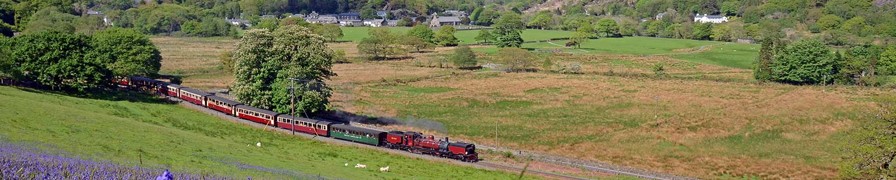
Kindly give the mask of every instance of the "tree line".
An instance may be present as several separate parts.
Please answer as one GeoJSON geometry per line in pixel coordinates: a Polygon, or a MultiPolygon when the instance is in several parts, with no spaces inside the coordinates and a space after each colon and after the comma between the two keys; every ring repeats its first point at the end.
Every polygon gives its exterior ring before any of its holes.
{"type": "Polygon", "coordinates": [[[757,60],[754,72],[755,78],[760,81],[770,81],[794,84],[850,84],[874,86],[882,84],[887,76],[896,75],[896,46],[881,46],[868,44],[851,46],[838,50],[833,50],[818,39],[809,39],[801,40],[791,43],[775,38],[770,38],[761,42],[760,55],[757,60]]]}
{"type": "Polygon", "coordinates": [[[36,32],[10,38],[0,38],[0,72],[0,78],[10,79],[29,82],[35,82],[53,89],[68,91],[84,92],[94,89],[104,88],[111,84],[113,78],[132,76],[141,76],[156,77],[160,67],[161,57],[157,47],[144,34],[132,29],[113,28],[97,32],[91,35],[78,34],[49,31],[36,32]]]}
{"type": "MultiPolygon", "coordinates": [[[[726,41],[734,41],[740,39],[764,39],[771,36],[784,38],[792,41],[805,38],[817,38],[827,45],[840,46],[872,43],[881,41],[890,42],[896,35],[896,14],[893,13],[896,3],[888,1],[852,0],[829,0],[825,1],[809,0],[772,1],[752,0],[640,0],[635,2],[609,2],[598,5],[589,5],[590,1],[570,2],[559,8],[527,13],[523,18],[528,28],[551,29],[574,31],[597,32],[604,36],[643,36],[688,39],[726,41]],[[717,24],[693,22],[696,14],[710,14],[728,17],[729,22],[717,24]]],[[[470,18],[474,23],[487,24],[481,22],[474,11],[470,18]]]]}

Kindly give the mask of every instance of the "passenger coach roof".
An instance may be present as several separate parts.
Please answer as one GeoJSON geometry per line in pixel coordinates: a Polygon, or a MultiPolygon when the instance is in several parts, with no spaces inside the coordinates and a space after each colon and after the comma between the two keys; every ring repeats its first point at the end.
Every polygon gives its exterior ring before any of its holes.
{"type": "Polygon", "coordinates": [[[181,88],[181,90],[196,94],[202,96],[206,96],[210,95],[209,93],[199,90],[186,87],[182,87],[184,88],[181,88]]]}
{"type": "Polygon", "coordinates": [[[237,105],[236,108],[243,109],[244,109],[261,113],[266,114],[273,115],[277,115],[278,113],[268,110],[257,108],[251,106],[241,105],[237,105]]]}
{"type": "Polygon", "coordinates": [[[370,134],[378,134],[383,133],[385,132],[381,131],[370,129],[359,127],[352,126],[345,124],[335,124],[331,125],[331,128],[336,129],[340,129],[353,131],[362,132],[370,134]]]}
{"type": "Polygon", "coordinates": [[[290,119],[295,119],[293,120],[308,122],[322,124],[327,124],[336,123],[338,122],[334,122],[325,120],[314,119],[299,117],[297,118],[293,116],[286,114],[282,114],[278,116],[280,117],[290,119]]]}
{"type": "Polygon", "coordinates": [[[241,103],[225,98],[213,95],[208,96],[209,99],[213,99],[219,101],[220,101],[227,104],[234,105],[241,104],[241,103]]]}

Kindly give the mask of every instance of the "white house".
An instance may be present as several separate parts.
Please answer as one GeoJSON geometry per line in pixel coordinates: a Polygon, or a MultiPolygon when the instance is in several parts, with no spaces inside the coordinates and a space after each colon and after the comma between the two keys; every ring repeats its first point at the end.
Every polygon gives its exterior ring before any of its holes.
{"type": "Polygon", "coordinates": [[[703,23],[721,23],[728,22],[728,18],[724,16],[719,15],[697,14],[694,18],[694,22],[703,23]]]}
{"type": "Polygon", "coordinates": [[[363,25],[366,26],[375,27],[388,26],[387,21],[384,19],[373,19],[371,20],[365,20],[363,21],[363,25]]]}

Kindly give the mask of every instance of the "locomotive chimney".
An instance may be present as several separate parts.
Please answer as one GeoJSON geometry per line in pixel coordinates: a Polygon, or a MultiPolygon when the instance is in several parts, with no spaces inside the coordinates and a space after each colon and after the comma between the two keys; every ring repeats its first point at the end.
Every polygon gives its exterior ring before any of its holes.
{"type": "Polygon", "coordinates": [[[449,142],[448,139],[448,137],[445,137],[445,141],[448,142],[449,142]]]}

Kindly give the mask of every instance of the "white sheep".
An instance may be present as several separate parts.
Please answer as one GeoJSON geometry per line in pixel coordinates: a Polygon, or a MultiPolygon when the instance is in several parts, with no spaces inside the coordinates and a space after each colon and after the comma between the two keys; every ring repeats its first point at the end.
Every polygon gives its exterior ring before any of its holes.
{"type": "Polygon", "coordinates": [[[257,147],[261,147],[262,146],[260,142],[257,142],[256,145],[257,147]]]}
{"type": "Polygon", "coordinates": [[[388,172],[389,170],[389,166],[385,166],[387,167],[381,167],[379,170],[382,172],[388,172]]]}
{"type": "Polygon", "coordinates": [[[355,168],[366,168],[366,165],[362,164],[356,164],[355,168]]]}
{"type": "Polygon", "coordinates": [[[347,167],[349,164],[350,163],[346,163],[343,165],[347,167]]]}

